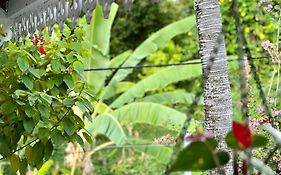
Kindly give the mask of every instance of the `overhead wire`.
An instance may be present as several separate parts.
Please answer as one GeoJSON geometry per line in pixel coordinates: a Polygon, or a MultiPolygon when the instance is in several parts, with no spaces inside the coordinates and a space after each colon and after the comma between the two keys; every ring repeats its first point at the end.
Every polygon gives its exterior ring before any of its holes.
{"type": "MultiPolygon", "coordinates": [[[[105,71],[114,70],[119,69],[117,70],[126,69],[138,69],[153,68],[170,67],[177,66],[194,65],[198,64],[202,64],[202,62],[200,61],[189,61],[187,62],[172,63],[162,64],[155,64],[145,65],[127,66],[113,67],[95,68],[91,68],[85,69],[83,70],[87,72],[92,71],[105,71]]],[[[248,59],[254,60],[265,59],[272,58],[268,56],[259,56],[261,57],[256,57],[250,58],[248,59]]],[[[231,59],[227,59],[227,62],[239,61],[241,60],[237,59],[229,58],[231,59]]]]}

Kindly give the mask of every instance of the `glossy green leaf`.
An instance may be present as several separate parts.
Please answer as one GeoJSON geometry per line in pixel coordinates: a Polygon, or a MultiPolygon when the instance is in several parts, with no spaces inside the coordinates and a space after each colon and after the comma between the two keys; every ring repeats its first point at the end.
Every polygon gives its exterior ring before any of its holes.
{"type": "Polygon", "coordinates": [[[49,95],[45,93],[42,93],[41,92],[40,97],[50,105],[52,102],[52,97],[49,95]]]}
{"type": "Polygon", "coordinates": [[[253,137],[253,144],[250,146],[253,148],[261,147],[265,147],[268,143],[268,138],[266,136],[259,134],[254,134],[253,137]]]}
{"type": "Polygon", "coordinates": [[[25,75],[23,76],[22,77],[22,81],[27,88],[31,91],[33,91],[33,89],[34,85],[32,80],[29,76],[25,75]]]}
{"type": "Polygon", "coordinates": [[[103,134],[116,144],[119,145],[126,142],[127,137],[123,129],[119,123],[115,118],[115,117],[109,114],[102,114],[104,115],[100,115],[93,119],[93,121],[86,124],[85,128],[92,136],[93,137],[97,134],[103,134]]]}
{"type": "Polygon", "coordinates": [[[53,152],[54,148],[51,140],[50,139],[46,142],[45,147],[45,151],[44,149],[45,156],[44,154],[45,160],[48,160],[51,156],[53,152]]]}
{"type": "Polygon", "coordinates": [[[38,106],[38,109],[40,113],[44,120],[45,118],[45,120],[49,119],[50,115],[49,109],[48,106],[44,105],[42,105],[42,104],[38,106]]]}
{"type": "Polygon", "coordinates": [[[40,69],[29,68],[29,72],[37,78],[41,78],[46,72],[44,70],[40,69]]]}
{"type": "Polygon", "coordinates": [[[84,73],[84,67],[83,63],[82,63],[79,61],[75,61],[73,64],[74,69],[78,74],[82,76],[84,73]]]}
{"type": "Polygon", "coordinates": [[[24,72],[28,70],[30,66],[29,61],[26,57],[18,57],[17,59],[17,63],[21,71],[24,72]]]}
{"type": "Polygon", "coordinates": [[[69,136],[73,135],[74,134],[76,130],[73,122],[67,117],[65,117],[62,122],[64,129],[69,136]]]}
{"type": "Polygon", "coordinates": [[[64,140],[65,140],[63,136],[59,130],[55,129],[51,132],[51,139],[53,143],[57,146],[60,146],[63,142],[64,144],[64,140]]]}
{"type": "Polygon", "coordinates": [[[57,59],[51,61],[51,66],[54,72],[60,72],[61,66],[62,66],[60,61],[57,59]]]}
{"type": "Polygon", "coordinates": [[[73,88],[74,84],[74,82],[71,76],[72,75],[65,75],[63,80],[66,84],[68,87],[69,88],[73,88]]]}
{"type": "Polygon", "coordinates": [[[42,127],[38,129],[38,133],[36,134],[38,134],[38,138],[41,140],[45,140],[48,139],[50,132],[50,130],[49,129],[45,127],[42,127]]]}
{"type": "Polygon", "coordinates": [[[37,141],[39,142],[36,142],[32,149],[32,158],[33,162],[37,167],[37,165],[41,165],[43,161],[44,155],[45,146],[41,141],[37,141]]]}
{"type": "MultiPolygon", "coordinates": [[[[179,154],[175,162],[171,167],[170,172],[179,171],[202,171],[209,170],[215,168],[216,168],[225,164],[229,161],[229,155],[225,152],[217,152],[213,147],[212,149],[209,145],[209,141],[208,140],[204,142],[199,141],[190,143],[190,145],[179,152],[179,154]],[[217,163],[215,160],[216,158],[218,161],[217,163]]],[[[208,139],[211,140],[214,142],[214,139],[208,139]]]]}
{"type": "MultiPolygon", "coordinates": [[[[249,147],[254,148],[263,147],[267,145],[268,141],[268,140],[265,136],[258,134],[254,134],[253,137],[253,142],[251,146],[249,147]]],[[[229,147],[234,150],[242,150],[244,149],[240,147],[233,133],[233,131],[230,131],[227,135],[225,139],[228,147],[229,147]]]]}
{"type": "Polygon", "coordinates": [[[93,140],[90,135],[89,135],[85,132],[83,132],[83,136],[89,144],[93,144],[93,140]]]}

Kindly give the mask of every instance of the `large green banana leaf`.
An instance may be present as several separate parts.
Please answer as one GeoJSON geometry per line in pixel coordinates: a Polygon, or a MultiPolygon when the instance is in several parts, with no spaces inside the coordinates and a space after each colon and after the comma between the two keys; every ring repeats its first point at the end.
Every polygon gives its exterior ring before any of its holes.
{"type": "Polygon", "coordinates": [[[108,114],[103,114],[98,116],[91,122],[87,122],[85,128],[93,137],[97,134],[103,134],[117,145],[120,145],[126,142],[127,138],[127,137],[124,131],[119,123],[112,115],[108,114]]]}
{"type": "MultiPolygon", "coordinates": [[[[180,34],[185,33],[191,30],[195,25],[195,16],[192,16],[188,17],[173,23],[163,28],[157,32],[153,34],[138,47],[126,61],[123,65],[124,66],[134,66],[136,65],[142,60],[146,57],[158,50],[158,49],[163,47],[166,43],[174,37],[180,34]]],[[[116,72],[116,73],[111,80],[106,88],[106,89],[101,95],[101,99],[105,99],[105,97],[109,98],[110,96],[105,94],[108,94],[107,89],[112,89],[109,87],[125,79],[129,73],[130,74],[133,71],[129,69],[121,69],[116,72]]]]}
{"type": "Polygon", "coordinates": [[[184,66],[170,67],[162,70],[144,79],[136,84],[124,93],[117,98],[110,106],[110,107],[115,108],[117,108],[127,103],[128,103],[132,102],[135,98],[139,98],[144,96],[146,92],[155,90],[163,88],[172,83],[196,77],[201,75],[201,67],[200,65],[196,65],[188,66],[184,66]]]}
{"type": "MultiPolygon", "coordinates": [[[[171,91],[172,92],[167,92],[156,94],[150,95],[143,98],[137,101],[147,102],[149,102],[156,103],[165,105],[182,104],[192,104],[195,98],[195,94],[183,92],[171,91]]],[[[202,97],[199,102],[199,104],[203,104],[203,102],[202,97]]]]}
{"type": "MultiPolygon", "coordinates": [[[[85,69],[91,68],[95,68],[108,67],[109,61],[109,50],[110,44],[111,28],[116,15],[117,14],[118,6],[117,4],[113,3],[111,7],[111,10],[108,19],[104,19],[102,8],[101,6],[97,4],[97,6],[93,13],[93,16],[90,27],[90,32],[88,32],[87,38],[90,40],[89,44],[91,47],[91,58],[88,60],[84,60],[85,69]]],[[[86,76],[87,82],[94,86],[95,86],[96,93],[97,92],[101,91],[100,90],[104,85],[104,81],[106,77],[107,72],[105,71],[88,71],[87,73],[86,71],[86,76]]]]}
{"type": "Polygon", "coordinates": [[[161,125],[167,127],[168,129],[175,130],[180,130],[186,117],[186,115],[178,111],[160,104],[143,102],[137,102],[126,105],[117,109],[113,111],[112,115],[115,116],[122,125],[127,125],[132,124],[138,122],[144,122],[155,125],[161,125]]]}
{"type": "Polygon", "coordinates": [[[151,141],[137,138],[128,138],[128,142],[131,142],[129,143],[137,146],[133,147],[137,152],[145,153],[146,154],[152,156],[158,161],[164,164],[168,163],[169,160],[173,150],[172,147],[173,146],[168,146],[156,144],[152,144],[151,141]]]}

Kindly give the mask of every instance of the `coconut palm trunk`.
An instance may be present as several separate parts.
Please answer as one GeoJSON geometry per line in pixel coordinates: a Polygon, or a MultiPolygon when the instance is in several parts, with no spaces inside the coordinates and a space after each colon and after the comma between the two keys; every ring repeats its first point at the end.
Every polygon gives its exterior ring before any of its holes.
{"type": "MultiPolygon", "coordinates": [[[[228,78],[228,72],[226,58],[226,50],[224,41],[224,37],[222,33],[222,29],[221,16],[218,0],[195,0],[195,9],[197,26],[198,30],[199,40],[199,52],[202,62],[203,75],[204,97],[205,119],[205,125],[206,129],[214,132],[216,137],[219,142],[219,147],[227,151],[227,147],[225,143],[224,138],[227,133],[231,128],[232,116],[232,105],[229,81],[228,78]]],[[[230,163],[224,167],[226,174],[232,174],[232,167],[230,163]]],[[[218,174],[218,172],[213,171],[209,174],[218,174]]]]}

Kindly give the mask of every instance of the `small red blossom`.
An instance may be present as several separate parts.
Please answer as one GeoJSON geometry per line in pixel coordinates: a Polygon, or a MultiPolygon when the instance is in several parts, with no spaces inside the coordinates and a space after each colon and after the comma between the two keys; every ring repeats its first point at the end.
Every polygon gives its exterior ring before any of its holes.
{"type": "Polygon", "coordinates": [[[40,45],[39,48],[40,52],[45,55],[47,54],[45,49],[43,45],[40,45]]]}
{"type": "Polygon", "coordinates": [[[234,121],[233,122],[233,132],[235,137],[238,142],[239,146],[243,148],[248,148],[253,142],[253,140],[251,132],[249,128],[250,127],[245,126],[241,123],[234,121]]]}
{"type": "Polygon", "coordinates": [[[33,40],[33,45],[37,46],[37,45],[39,41],[36,39],[33,40]]]}

